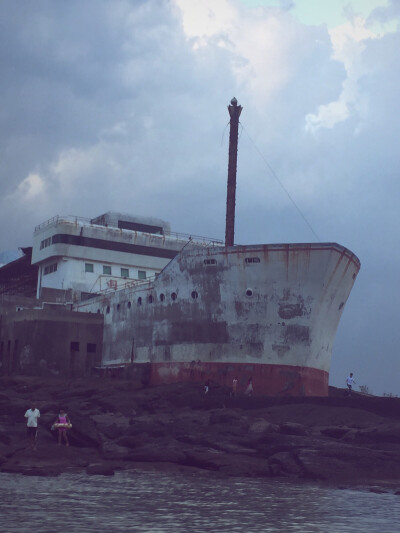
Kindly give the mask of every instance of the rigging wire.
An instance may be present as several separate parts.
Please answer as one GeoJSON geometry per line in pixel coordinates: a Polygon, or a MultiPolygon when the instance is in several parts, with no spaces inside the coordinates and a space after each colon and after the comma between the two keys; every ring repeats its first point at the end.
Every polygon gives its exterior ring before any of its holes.
{"type": "Polygon", "coordinates": [[[298,212],[317,240],[318,242],[322,242],[321,241],[317,234],[309,222],[284,185],[281,181],[272,167],[263,154],[257,146],[246,129],[240,121],[241,128],[246,132],[246,133],[253,146],[260,156],[266,165],[272,175],[276,180],[280,186],[294,206],[298,212]]]}
{"type": "Polygon", "coordinates": [[[230,123],[230,121],[228,121],[223,131],[221,139],[221,147],[223,146],[223,142],[225,134],[226,131],[230,123]]]}

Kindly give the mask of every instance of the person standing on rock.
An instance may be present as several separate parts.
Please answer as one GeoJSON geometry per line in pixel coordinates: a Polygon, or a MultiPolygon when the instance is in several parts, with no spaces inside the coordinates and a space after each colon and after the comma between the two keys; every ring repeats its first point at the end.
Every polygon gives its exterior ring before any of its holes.
{"type": "Polygon", "coordinates": [[[236,377],[235,376],[232,382],[232,394],[231,392],[232,397],[235,397],[237,393],[238,378],[236,377]]]}
{"type": "Polygon", "coordinates": [[[35,401],[31,401],[31,408],[26,411],[24,416],[27,420],[27,433],[28,439],[30,446],[33,450],[37,450],[36,446],[38,426],[38,419],[40,416],[40,411],[36,407],[35,401]]]}
{"type": "Polygon", "coordinates": [[[247,386],[245,393],[245,395],[250,396],[254,395],[253,394],[253,387],[252,378],[249,378],[247,386]]]}
{"type": "Polygon", "coordinates": [[[63,409],[60,409],[59,413],[55,422],[56,425],[57,423],[58,431],[58,445],[61,446],[61,442],[63,438],[64,442],[65,440],[66,446],[69,446],[69,442],[67,434],[68,429],[71,424],[70,420],[68,416],[63,409]]]}
{"type": "Polygon", "coordinates": [[[346,382],[348,389],[348,396],[351,396],[352,388],[355,383],[356,385],[356,382],[354,378],[353,377],[353,373],[350,373],[346,380],[346,382]]]}

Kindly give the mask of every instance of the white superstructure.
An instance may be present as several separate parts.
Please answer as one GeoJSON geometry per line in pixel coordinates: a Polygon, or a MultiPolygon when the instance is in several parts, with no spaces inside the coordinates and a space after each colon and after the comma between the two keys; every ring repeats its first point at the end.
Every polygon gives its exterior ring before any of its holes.
{"type": "Polygon", "coordinates": [[[128,287],[153,277],[160,272],[191,239],[188,235],[172,234],[168,223],[158,219],[138,217],[113,212],[109,212],[93,219],[68,216],[57,216],[35,227],[33,242],[32,263],[39,265],[37,293],[37,297],[75,301],[109,290],[114,290],[124,287],[128,287]]]}

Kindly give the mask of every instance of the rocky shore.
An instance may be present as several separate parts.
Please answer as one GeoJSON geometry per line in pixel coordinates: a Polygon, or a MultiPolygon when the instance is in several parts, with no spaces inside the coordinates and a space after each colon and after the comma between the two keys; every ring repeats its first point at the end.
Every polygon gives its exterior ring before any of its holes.
{"type": "Polygon", "coordinates": [[[400,399],[355,395],[348,398],[343,390],[330,388],[330,396],[326,398],[302,398],[230,397],[228,390],[211,384],[209,394],[204,396],[201,386],[189,383],[155,387],[142,387],[128,381],[106,378],[80,379],[74,381],[20,377],[2,377],[0,381],[0,471],[29,475],[52,476],[65,472],[84,471],[93,475],[113,475],[116,470],[147,468],[187,472],[194,472],[200,469],[219,476],[276,477],[327,483],[340,487],[366,487],[377,492],[388,490],[400,494],[400,399]],[[29,408],[31,399],[35,400],[41,414],[36,452],[27,447],[24,413],[29,408]],[[69,433],[70,447],[58,446],[56,432],[50,430],[60,408],[66,410],[73,425],[69,433]]]}

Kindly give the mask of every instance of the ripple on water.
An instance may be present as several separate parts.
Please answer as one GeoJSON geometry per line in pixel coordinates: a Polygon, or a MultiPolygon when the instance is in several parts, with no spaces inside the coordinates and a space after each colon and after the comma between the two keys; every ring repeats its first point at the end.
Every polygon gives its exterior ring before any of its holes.
{"type": "Polygon", "coordinates": [[[400,519],[399,497],[392,494],[376,494],[351,490],[344,491],[312,485],[299,485],[273,480],[218,479],[212,476],[184,476],[150,472],[119,472],[113,478],[80,474],[66,474],[55,478],[29,477],[0,473],[0,497],[1,531],[6,533],[61,532],[107,533],[136,531],[141,533],[214,532],[246,533],[269,532],[345,533],[350,532],[377,533],[392,533],[397,530],[400,519]]]}

